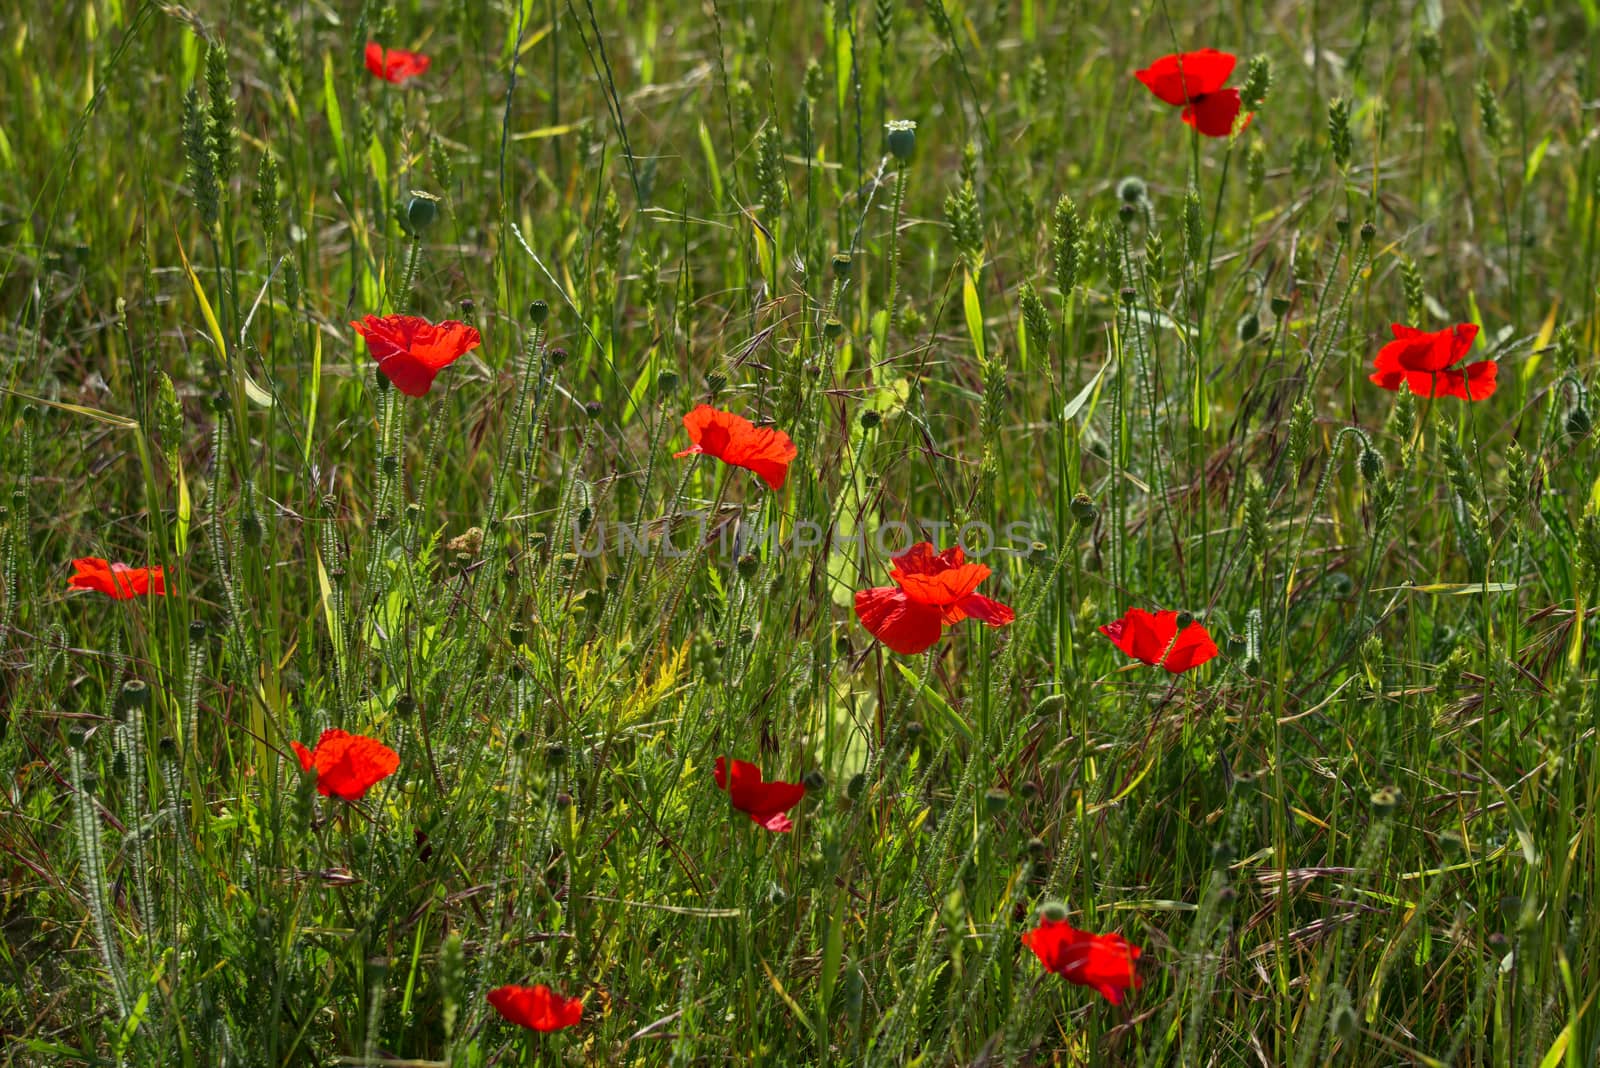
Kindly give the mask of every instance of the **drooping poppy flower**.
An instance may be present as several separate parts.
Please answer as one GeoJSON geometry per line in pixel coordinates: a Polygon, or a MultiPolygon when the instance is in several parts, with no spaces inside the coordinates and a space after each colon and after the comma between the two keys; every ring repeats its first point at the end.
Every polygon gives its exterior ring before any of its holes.
{"type": "MultiPolygon", "coordinates": [[[[1135,72],[1135,77],[1167,105],[1183,107],[1182,120],[1206,137],[1230,137],[1242,106],[1239,89],[1223,87],[1238,61],[1234,55],[1209,48],[1199,51],[1163,56],[1148,67],[1135,72]]],[[[1248,114],[1244,121],[1247,125],[1250,119],[1248,114]]]]}
{"type": "Polygon", "coordinates": [[[350,325],[366,340],[369,353],[378,363],[380,372],[402,392],[418,398],[428,393],[437,374],[444,368],[481,344],[481,337],[474,327],[452,320],[434,324],[422,317],[405,315],[368,316],[350,325]]]}
{"type": "Polygon", "coordinates": [[[296,740],[290,743],[304,771],[315,769],[317,793],[349,801],[360,800],[371,787],[397,770],[399,760],[396,752],[371,737],[350,734],[337,728],[323,731],[314,749],[308,749],[296,740]]]}
{"type": "Polygon", "coordinates": [[[1436,332],[1426,332],[1394,322],[1390,327],[1394,340],[1384,345],[1377,355],[1371,381],[1387,391],[1398,391],[1403,383],[1415,394],[1423,396],[1451,396],[1475,401],[1485,399],[1496,391],[1498,364],[1491,359],[1462,367],[1458,366],[1472,346],[1478,333],[1477,324],[1464,323],[1436,332]]]}
{"type": "Polygon", "coordinates": [[[366,66],[373,75],[395,84],[399,84],[426,71],[430,66],[431,58],[425,55],[399,49],[385,48],[375,41],[368,41],[365,48],[366,66]]]}
{"type": "Polygon", "coordinates": [[[122,563],[109,563],[105,558],[74,558],[75,573],[69,578],[69,589],[94,590],[118,600],[124,600],[151,594],[158,596],[165,596],[163,568],[159,567],[132,568],[122,563]]]}
{"type": "Polygon", "coordinates": [[[1142,980],[1137,973],[1135,963],[1141,954],[1141,949],[1129,943],[1119,934],[1097,935],[1075,929],[1066,920],[1054,921],[1042,917],[1039,926],[1021,936],[1022,941],[1038,958],[1045,969],[1075,984],[1092,987],[1114,1005],[1120,1005],[1127,990],[1141,988],[1142,980]]]}
{"type": "Polygon", "coordinates": [[[532,986],[504,985],[488,992],[487,1000],[503,1018],[520,1026],[547,1033],[578,1025],[581,1021],[583,1005],[581,999],[563,997],[544,984],[537,984],[532,986]]]}
{"type": "Polygon", "coordinates": [[[797,448],[785,432],[767,427],[758,427],[739,415],[701,404],[684,416],[683,421],[692,442],[690,447],[674,454],[675,459],[693,455],[709,455],[733,466],[750,470],[773,490],[781,489],[786,479],[789,464],[797,456],[797,448]]]}
{"type": "Polygon", "coordinates": [[[871,588],[855,593],[855,611],[868,631],[894,651],[909,656],[926,651],[940,640],[943,627],[971,617],[996,628],[1014,622],[1014,611],[1004,604],[975,593],[977,586],[992,573],[986,564],[965,562],[963,549],[958,545],[937,554],[930,542],[919,542],[892,560],[895,566],[889,574],[897,586],[871,588]]]}
{"type": "Polygon", "coordinates": [[[739,760],[729,762],[727,758],[718,756],[714,768],[714,778],[718,788],[729,794],[733,807],[749,816],[753,822],[771,832],[784,833],[792,830],[793,824],[786,814],[802,800],[806,789],[802,784],[777,781],[764,782],[762,772],[755,764],[739,760]]]}
{"type": "Polygon", "coordinates": [[[1130,607],[1122,618],[1098,628],[1122,652],[1149,665],[1160,665],[1171,674],[1180,674],[1205,663],[1217,655],[1218,649],[1206,628],[1197,622],[1192,622],[1180,631],[1178,627],[1178,611],[1169,610],[1152,613],[1130,607]]]}

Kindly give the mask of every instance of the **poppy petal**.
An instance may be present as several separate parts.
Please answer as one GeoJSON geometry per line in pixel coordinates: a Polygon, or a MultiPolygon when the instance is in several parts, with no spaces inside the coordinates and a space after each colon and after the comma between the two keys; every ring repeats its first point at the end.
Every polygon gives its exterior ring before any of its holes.
{"type": "Polygon", "coordinates": [[[915,655],[926,651],[938,642],[942,633],[942,616],[939,608],[918,602],[896,587],[879,587],[856,592],[855,598],[856,613],[867,630],[892,650],[903,655],[915,655]]]}
{"type": "Polygon", "coordinates": [[[1015,620],[1015,613],[1010,607],[1000,602],[978,594],[970,594],[950,609],[946,609],[946,624],[958,622],[960,618],[970,617],[993,627],[1008,625],[1015,620]],[[952,611],[959,613],[956,619],[948,618],[952,611]]]}
{"type": "Polygon", "coordinates": [[[1230,87],[1205,94],[1183,109],[1182,120],[1205,136],[1217,138],[1230,137],[1233,133],[1236,120],[1242,107],[1239,91],[1230,87]]]}
{"type": "Polygon", "coordinates": [[[1175,634],[1178,613],[1174,610],[1162,611],[1153,614],[1137,608],[1129,608],[1122,618],[1098,629],[1122,652],[1148,665],[1158,664],[1175,634]]]}
{"type": "Polygon", "coordinates": [[[1173,674],[1181,674],[1201,665],[1215,657],[1218,652],[1218,648],[1205,627],[1196,621],[1183,629],[1174,640],[1162,663],[1163,669],[1173,674]]]}
{"type": "Polygon", "coordinates": [[[1236,56],[1210,48],[1199,51],[1163,56],[1146,68],[1135,72],[1135,77],[1163,102],[1173,106],[1189,104],[1198,98],[1221,90],[1237,63],[1236,56]]]}

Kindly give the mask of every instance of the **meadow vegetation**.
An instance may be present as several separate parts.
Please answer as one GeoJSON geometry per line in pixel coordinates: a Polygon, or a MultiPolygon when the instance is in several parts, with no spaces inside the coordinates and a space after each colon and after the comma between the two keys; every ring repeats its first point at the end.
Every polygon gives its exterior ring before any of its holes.
{"type": "Polygon", "coordinates": [[[1093,0],[203,0],[78,0],[0,11],[0,1055],[6,1065],[1424,1065],[1577,1068],[1600,1064],[1600,687],[1594,686],[1600,497],[1592,408],[1600,266],[1600,12],[1594,0],[1116,3],[1093,0]]]}

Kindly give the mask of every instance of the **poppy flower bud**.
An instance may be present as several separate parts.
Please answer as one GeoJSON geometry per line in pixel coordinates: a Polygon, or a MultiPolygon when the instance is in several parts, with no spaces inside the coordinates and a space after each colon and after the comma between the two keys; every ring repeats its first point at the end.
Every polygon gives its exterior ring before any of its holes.
{"type": "Polygon", "coordinates": [[[555,804],[558,809],[566,809],[571,807],[573,802],[571,794],[565,791],[555,794],[555,804]]]}
{"type": "Polygon", "coordinates": [[[549,313],[549,308],[547,302],[541,299],[536,299],[529,303],[527,313],[531,326],[540,327],[546,323],[549,313]]]}
{"type": "Polygon", "coordinates": [[[123,684],[121,695],[123,708],[129,709],[144,708],[149,702],[149,689],[146,683],[138,679],[131,679],[123,684]]]}
{"type": "Polygon", "coordinates": [[[585,404],[585,412],[589,419],[596,420],[600,417],[603,411],[603,407],[599,401],[592,401],[585,404]]]}
{"type": "Polygon", "coordinates": [[[177,746],[174,738],[170,736],[162,736],[158,743],[158,751],[163,758],[170,758],[176,756],[177,746]]]}
{"type": "Polygon", "coordinates": [[[736,636],[737,640],[741,646],[749,646],[753,640],[753,631],[751,627],[746,626],[740,628],[736,636]]]}
{"type": "Polygon", "coordinates": [[[847,253],[837,253],[832,258],[832,269],[834,277],[842,281],[846,280],[850,277],[852,266],[852,257],[847,253]]]}
{"type": "Polygon", "coordinates": [[[1349,1001],[1347,993],[1340,999],[1332,1011],[1329,1025],[1331,1032],[1346,1044],[1354,1042],[1359,1033],[1359,1022],[1356,1011],[1349,1001]]]}
{"type": "Polygon", "coordinates": [[[121,780],[126,778],[128,773],[127,760],[126,752],[123,750],[118,750],[113,754],[112,767],[112,774],[115,779],[121,780]]]}
{"type": "Polygon", "coordinates": [[[991,815],[997,815],[1005,810],[1009,804],[1011,795],[1008,791],[1000,788],[991,788],[985,792],[984,804],[986,812],[991,815]]]}
{"type": "Polygon", "coordinates": [[[1129,176],[1124,178],[1119,182],[1116,190],[1118,198],[1123,204],[1138,205],[1147,199],[1148,191],[1146,183],[1141,178],[1134,176],[1129,176]]]}
{"type": "Polygon", "coordinates": [[[419,191],[412,191],[406,205],[406,220],[412,233],[420,236],[437,218],[440,199],[435,195],[419,191]]]}
{"type": "Polygon", "coordinates": [[[1179,630],[1185,629],[1194,623],[1195,616],[1190,611],[1180,611],[1177,617],[1176,625],[1179,630]]]}
{"type": "Polygon", "coordinates": [[[858,799],[864,791],[866,784],[866,775],[862,772],[857,772],[847,781],[846,792],[847,798],[853,801],[858,799]]]}
{"type": "Polygon", "coordinates": [[[1138,210],[1133,204],[1127,203],[1123,203],[1119,206],[1118,213],[1119,222],[1124,226],[1129,226],[1137,216],[1138,210]]]}
{"type": "Polygon", "coordinates": [[[256,547],[260,546],[264,538],[264,528],[259,513],[249,510],[240,519],[240,533],[246,544],[256,547]]]}
{"type": "Polygon", "coordinates": [[[1094,524],[1099,516],[1098,509],[1090,495],[1080,491],[1072,498],[1069,507],[1072,514],[1080,526],[1088,527],[1094,524]]]}
{"type": "Polygon", "coordinates": [[[829,342],[836,341],[842,334],[844,329],[841,321],[835,318],[831,318],[826,321],[823,330],[824,336],[829,342]]]}
{"type": "Polygon", "coordinates": [[[1392,784],[1381,787],[1372,793],[1371,802],[1380,815],[1386,816],[1392,813],[1398,805],[1402,796],[1400,789],[1392,784]]]}
{"type": "Polygon", "coordinates": [[[1062,903],[1052,900],[1042,902],[1039,908],[1040,919],[1053,923],[1064,922],[1068,916],[1068,911],[1062,903]]]}
{"type": "Polygon", "coordinates": [[[743,554],[737,561],[737,570],[741,578],[749,581],[755,578],[760,568],[760,558],[753,554],[743,554]]]}
{"type": "Polygon", "coordinates": [[[1065,694],[1058,692],[1047,694],[1036,703],[1032,711],[1035,718],[1044,718],[1056,716],[1060,713],[1065,703],[1065,694]]]}
{"type": "Polygon", "coordinates": [[[1225,651],[1230,658],[1236,659],[1245,655],[1247,651],[1247,641],[1242,635],[1230,634],[1225,641],[1225,651]]]}
{"type": "Polygon", "coordinates": [[[881,422],[881,414],[872,410],[867,410],[862,413],[860,417],[860,424],[864,430],[871,430],[877,428],[881,422]]]}
{"type": "Polygon", "coordinates": [[[901,163],[909,162],[915,153],[917,123],[911,120],[898,119],[889,121],[886,125],[886,140],[889,151],[901,163]]]}
{"type": "Polygon", "coordinates": [[[1370,483],[1374,483],[1383,475],[1384,465],[1381,455],[1371,448],[1365,448],[1361,453],[1358,460],[1360,472],[1364,480],[1370,483]]]}
{"type": "Polygon", "coordinates": [[[459,310],[464,317],[470,317],[475,310],[475,301],[471,298],[462,298],[458,303],[459,310]]]}
{"type": "Polygon", "coordinates": [[[826,784],[826,779],[820,769],[811,769],[804,774],[801,781],[807,793],[816,793],[822,791],[826,784]]]}
{"type": "Polygon", "coordinates": [[[1590,414],[1582,404],[1577,404],[1568,412],[1565,423],[1566,432],[1570,437],[1581,438],[1586,436],[1592,428],[1592,419],[1590,414]]]}
{"type": "Polygon", "coordinates": [[[392,477],[398,473],[399,467],[399,459],[397,455],[391,454],[383,456],[380,462],[381,469],[384,474],[392,477]]]}
{"type": "Polygon", "coordinates": [[[1259,335],[1260,327],[1260,322],[1258,314],[1252,311],[1241,318],[1238,322],[1236,330],[1238,338],[1241,343],[1248,343],[1253,340],[1259,335]]]}
{"type": "Polygon", "coordinates": [[[1245,673],[1253,677],[1259,675],[1261,671],[1261,662],[1258,658],[1252,657],[1245,662],[1244,667],[1245,673]]]}
{"type": "Polygon", "coordinates": [[[1282,319],[1290,309],[1292,302],[1290,297],[1286,295],[1275,295],[1270,298],[1269,306],[1275,318],[1282,319]]]}
{"type": "Polygon", "coordinates": [[[557,347],[549,350],[548,357],[551,365],[558,368],[564,365],[568,359],[568,352],[563,348],[557,347]]]}

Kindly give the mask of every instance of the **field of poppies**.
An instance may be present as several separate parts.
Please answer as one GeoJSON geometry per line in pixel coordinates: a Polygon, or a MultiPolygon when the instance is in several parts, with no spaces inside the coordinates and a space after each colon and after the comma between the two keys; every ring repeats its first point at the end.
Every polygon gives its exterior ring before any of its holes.
{"type": "Polygon", "coordinates": [[[237,0],[79,0],[0,16],[0,1065],[305,1066],[671,1065],[1458,1066],[1589,1068],[1600,1063],[1599,474],[1590,391],[1600,339],[1600,7],[1594,0],[1116,5],[1079,0],[237,0]]]}

